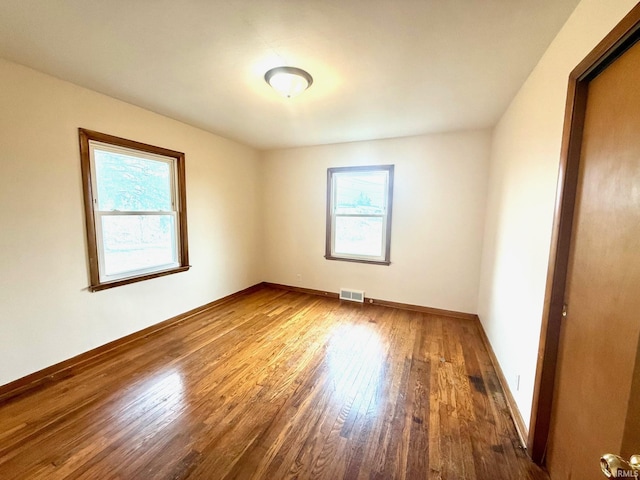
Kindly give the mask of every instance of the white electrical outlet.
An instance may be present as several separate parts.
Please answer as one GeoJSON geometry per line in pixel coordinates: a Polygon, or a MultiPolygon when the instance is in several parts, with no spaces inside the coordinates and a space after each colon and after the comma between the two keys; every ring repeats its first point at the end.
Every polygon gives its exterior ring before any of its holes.
{"type": "Polygon", "coordinates": [[[519,374],[517,375],[516,376],[516,381],[515,379],[516,387],[516,391],[519,391],[520,389],[520,383],[521,375],[519,374]]]}
{"type": "Polygon", "coordinates": [[[297,275],[296,273],[296,279],[298,283],[299,281],[299,284],[302,280],[302,276],[299,272],[297,275]]]}

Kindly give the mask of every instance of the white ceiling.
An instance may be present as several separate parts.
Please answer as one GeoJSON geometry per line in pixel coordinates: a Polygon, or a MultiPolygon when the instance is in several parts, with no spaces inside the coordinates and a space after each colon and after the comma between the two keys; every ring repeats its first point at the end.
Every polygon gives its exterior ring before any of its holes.
{"type": "Polygon", "coordinates": [[[261,149],[353,141],[493,126],[579,0],[0,0],[0,56],[13,61],[261,149]],[[313,87],[295,99],[280,98],[262,79],[266,70],[279,65],[298,66],[314,76],[313,87]]]}

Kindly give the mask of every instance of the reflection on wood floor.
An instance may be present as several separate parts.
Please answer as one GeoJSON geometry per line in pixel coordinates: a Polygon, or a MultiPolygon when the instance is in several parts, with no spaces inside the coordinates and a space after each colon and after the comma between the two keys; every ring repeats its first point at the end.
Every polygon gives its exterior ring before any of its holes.
{"type": "Polygon", "coordinates": [[[65,379],[0,404],[0,479],[220,479],[224,478],[253,479],[320,478],[329,479],[542,479],[547,477],[529,461],[520,447],[496,376],[474,322],[376,306],[341,303],[337,300],[267,288],[262,289],[188,318],[177,325],[117,349],[65,379]]]}

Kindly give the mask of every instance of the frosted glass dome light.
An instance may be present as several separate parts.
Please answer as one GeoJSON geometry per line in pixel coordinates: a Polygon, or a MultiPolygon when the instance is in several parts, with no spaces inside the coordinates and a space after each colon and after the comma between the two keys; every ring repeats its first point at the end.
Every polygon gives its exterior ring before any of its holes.
{"type": "Polygon", "coordinates": [[[289,98],[295,97],[303,92],[313,83],[313,79],[310,74],[303,70],[295,67],[282,66],[271,69],[264,74],[265,81],[282,96],[289,98]]]}

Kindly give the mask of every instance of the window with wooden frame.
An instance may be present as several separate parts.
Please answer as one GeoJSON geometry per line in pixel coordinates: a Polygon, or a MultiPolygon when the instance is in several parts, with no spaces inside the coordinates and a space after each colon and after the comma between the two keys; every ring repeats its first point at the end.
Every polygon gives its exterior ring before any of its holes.
{"type": "Polygon", "coordinates": [[[380,166],[366,166],[329,168],[327,172],[327,208],[326,231],[326,249],[325,258],[332,260],[339,260],[386,265],[390,264],[391,225],[394,165],[382,165],[380,166]]]}
{"type": "Polygon", "coordinates": [[[84,129],[79,129],[81,161],[84,195],[91,292],[188,270],[188,255],[185,180],[185,158],[183,153],[84,129]]]}

